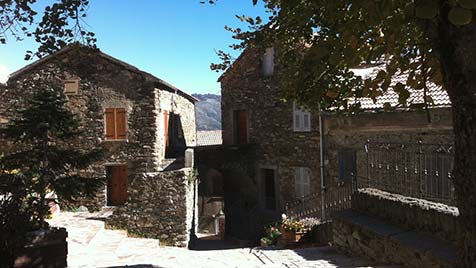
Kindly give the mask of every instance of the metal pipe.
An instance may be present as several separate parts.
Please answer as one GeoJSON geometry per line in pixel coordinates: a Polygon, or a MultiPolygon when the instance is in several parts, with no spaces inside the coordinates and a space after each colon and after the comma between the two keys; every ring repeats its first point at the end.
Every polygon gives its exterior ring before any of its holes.
{"type": "Polygon", "coordinates": [[[324,172],[324,162],[325,164],[324,157],[324,130],[322,117],[322,113],[320,105],[319,106],[319,126],[320,146],[320,169],[321,189],[321,213],[322,221],[326,220],[325,219],[325,191],[324,172]]]}

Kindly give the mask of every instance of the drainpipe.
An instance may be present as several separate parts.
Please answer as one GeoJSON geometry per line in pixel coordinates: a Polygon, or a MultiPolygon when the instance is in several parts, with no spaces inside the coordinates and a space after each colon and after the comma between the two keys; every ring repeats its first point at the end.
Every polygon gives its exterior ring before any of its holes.
{"type": "Polygon", "coordinates": [[[320,146],[320,170],[321,190],[321,220],[324,221],[325,219],[325,192],[324,173],[324,162],[325,164],[324,157],[324,129],[323,124],[322,111],[320,105],[319,106],[319,126],[320,146]]]}

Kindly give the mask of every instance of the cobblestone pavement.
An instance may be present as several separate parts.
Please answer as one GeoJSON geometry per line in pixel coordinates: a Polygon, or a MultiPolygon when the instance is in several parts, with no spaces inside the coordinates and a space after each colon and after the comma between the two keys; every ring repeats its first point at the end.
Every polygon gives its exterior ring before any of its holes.
{"type": "Polygon", "coordinates": [[[397,266],[372,266],[364,260],[345,256],[338,253],[330,247],[325,247],[288,250],[255,249],[245,248],[217,249],[220,245],[210,243],[221,243],[217,241],[203,241],[207,246],[197,245],[202,250],[191,250],[180,248],[159,246],[159,240],[127,237],[126,231],[106,230],[102,221],[95,219],[97,215],[83,212],[77,213],[63,212],[49,222],[50,224],[67,228],[68,234],[68,267],[95,267],[172,268],[188,267],[193,268],[273,268],[293,268],[297,267],[308,268],[342,268],[359,267],[392,268],[397,266]]]}

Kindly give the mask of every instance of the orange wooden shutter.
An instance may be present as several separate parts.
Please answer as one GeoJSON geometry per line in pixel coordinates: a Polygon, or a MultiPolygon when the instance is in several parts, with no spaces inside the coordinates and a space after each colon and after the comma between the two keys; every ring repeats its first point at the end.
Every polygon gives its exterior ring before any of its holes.
{"type": "Polygon", "coordinates": [[[116,138],[119,139],[126,139],[127,135],[126,124],[126,113],[125,109],[121,108],[117,108],[119,109],[116,109],[116,134],[117,134],[116,138]]]}
{"type": "Polygon", "coordinates": [[[169,113],[168,111],[164,111],[164,143],[167,151],[167,147],[169,146],[169,113]]]}
{"type": "Polygon", "coordinates": [[[115,121],[115,117],[114,108],[107,108],[105,112],[105,123],[106,139],[115,139],[115,128],[116,130],[115,121]]]}

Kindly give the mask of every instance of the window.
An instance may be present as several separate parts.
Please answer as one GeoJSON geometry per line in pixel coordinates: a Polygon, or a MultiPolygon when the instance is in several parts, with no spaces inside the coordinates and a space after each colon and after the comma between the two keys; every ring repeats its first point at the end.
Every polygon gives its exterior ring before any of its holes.
{"type": "Polygon", "coordinates": [[[79,79],[69,79],[64,81],[64,93],[67,95],[77,95],[79,91],[79,79]]]}
{"type": "Polygon", "coordinates": [[[126,110],[123,108],[107,108],[105,112],[105,128],[106,140],[124,140],[127,138],[126,115],[126,110]]]}
{"type": "Polygon", "coordinates": [[[293,120],[294,126],[293,128],[295,132],[310,132],[311,130],[311,113],[307,110],[300,106],[295,102],[294,101],[293,108],[293,120]]]}
{"type": "Polygon", "coordinates": [[[311,175],[311,171],[309,168],[305,167],[296,167],[295,170],[295,197],[298,198],[309,195],[311,186],[310,183],[311,175]]]}
{"type": "Polygon", "coordinates": [[[272,47],[268,48],[267,47],[263,56],[262,63],[262,71],[264,76],[269,76],[273,75],[274,71],[274,48],[272,47]]]}
{"type": "Polygon", "coordinates": [[[346,150],[342,151],[339,151],[338,154],[339,179],[340,182],[351,182],[353,177],[356,173],[356,152],[352,150],[346,150]]]}
{"type": "Polygon", "coordinates": [[[247,144],[248,142],[248,111],[246,110],[237,110],[235,111],[234,112],[234,144],[247,144]]]}

